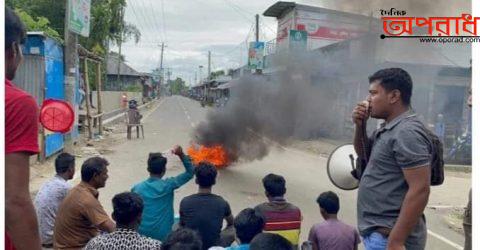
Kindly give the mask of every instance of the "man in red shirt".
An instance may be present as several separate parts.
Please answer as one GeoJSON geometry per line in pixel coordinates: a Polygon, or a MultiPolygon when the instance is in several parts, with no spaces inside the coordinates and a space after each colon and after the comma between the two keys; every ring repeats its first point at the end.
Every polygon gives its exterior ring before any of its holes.
{"type": "Polygon", "coordinates": [[[6,232],[5,245],[5,249],[32,250],[40,250],[41,246],[36,216],[29,192],[29,159],[31,155],[38,153],[38,109],[37,104],[34,98],[22,90],[13,85],[11,81],[14,77],[17,69],[21,62],[23,57],[20,45],[24,42],[26,35],[25,27],[17,15],[11,9],[7,8],[5,10],[5,226],[6,232]]]}

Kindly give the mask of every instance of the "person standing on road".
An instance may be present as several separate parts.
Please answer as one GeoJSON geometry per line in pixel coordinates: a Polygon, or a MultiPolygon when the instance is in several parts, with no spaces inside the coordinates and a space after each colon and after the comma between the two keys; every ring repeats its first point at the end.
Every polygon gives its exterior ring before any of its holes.
{"type": "Polygon", "coordinates": [[[262,181],[265,189],[265,194],[268,200],[269,201],[255,206],[256,211],[264,216],[265,222],[264,232],[279,234],[291,242],[292,245],[296,248],[299,242],[302,217],[300,209],[296,206],[286,201],[284,197],[286,192],[286,181],[282,176],[271,173],[265,176],[262,181]]]}
{"type": "Polygon", "coordinates": [[[138,194],[131,192],[124,192],[114,196],[112,202],[113,210],[112,217],[116,222],[116,229],[114,232],[107,234],[102,234],[90,240],[86,246],[85,250],[125,250],[130,249],[155,250],[161,250],[161,242],[141,235],[137,233],[137,230],[141,220],[143,208],[143,200],[138,194]]]}
{"type": "Polygon", "coordinates": [[[423,213],[429,199],[431,170],[430,161],[430,141],[421,122],[411,109],[410,102],[412,91],[412,80],[410,76],[405,70],[398,68],[381,69],[369,77],[370,88],[367,100],[369,104],[370,111],[365,102],[359,103],[353,111],[352,116],[355,127],[354,147],[358,155],[363,155],[362,138],[364,134],[364,125],[369,116],[387,121],[380,128],[376,130],[370,139],[371,151],[367,165],[359,184],[357,203],[357,217],[359,230],[367,250],[382,249],[396,250],[401,249],[416,250],[425,248],[427,236],[425,217],[423,213]]]}
{"type": "Polygon", "coordinates": [[[226,233],[233,225],[234,219],[228,202],[218,195],[212,194],[212,187],[216,182],[217,171],[215,167],[207,163],[200,163],[195,170],[196,183],[199,187],[198,193],[183,198],[180,204],[180,226],[192,229],[198,231],[202,238],[203,248],[205,250],[213,246],[220,246],[224,247],[231,244],[234,240],[233,233],[230,242],[220,236],[224,219],[227,224],[226,233]]]}
{"type": "MultiPolygon", "coordinates": [[[[463,225],[465,236],[464,250],[471,250],[472,248],[472,240],[471,236],[472,232],[472,191],[470,188],[469,195],[467,206],[465,210],[463,222],[463,225]]],[[[472,105],[472,97],[471,90],[470,88],[470,93],[467,102],[467,104],[471,109],[472,105]]]]}
{"type": "Polygon", "coordinates": [[[72,179],[75,173],[75,157],[68,153],[60,153],[55,160],[55,165],[56,175],[50,180],[42,185],[35,198],[35,207],[39,223],[39,229],[43,248],[53,248],[53,234],[55,221],[58,209],[71,187],[71,186],[67,181],[72,179]]]}
{"type": "Polygon", "coordinates": [[[55,223],[54,232],[54,249],[83,249],[90,239],[94,238],[100,231],[111,232],[115,231],[115,224],[106,213],[98,199],[99,194],[98,189],[104,187],[108,178],[108,161],[100,157],[93,157],[88,159],[82,164],[81,175],[82,181],[69,192],[60,206],[55,223]]]}
{"type": "Polygon", "coordinates": [[[319,206],[321,215],[325,221],[322,223],[315,224],[310,230],[308,240],[313,244],[313,250],[327,250],[331,249],[346,250],[354,250],[358,249],[358,245],[360,242],[360,237],[356,229],[351,226],[344,223],[338,219],[337,214],[340,208],[340,204],[338,196],[333,191],[329,191],[320,194],[317,199],[317,202],[319,206]]]}
{"type": "Polygon", "coordinates": [[[144,181],[134,185],[131,191],[139,194],[142,198],[144,202],[144,209],[141,223],[139,229],[140,234],[159,240],[163,242],[171,231],[174,223],[174,211],[173,207],[174,195],[174,191],[182,186],[192,179],[194,168],[188,155],[184,154],[181,146],[176,146],[172,152],[180,158],[186,171],[174,177],[163,178],[166,172],[167,159],[160,153],[150,153],[148,160],[148,170],[150,177],[144,181]]]}
{"type": "Polygon", "coordinates": [[[11,82],[23,58],[21,46],[25,41],[26,35],[26,28],[16,13],[6,6],[5,11],[5,111],[5,231],[5,249],[32,250],[41,249],[41,243],[35,211],[29,192],[30,164],[30,156],[39,153],[38,140],[38,107],[34,97],[17,87],[11,82]]]}

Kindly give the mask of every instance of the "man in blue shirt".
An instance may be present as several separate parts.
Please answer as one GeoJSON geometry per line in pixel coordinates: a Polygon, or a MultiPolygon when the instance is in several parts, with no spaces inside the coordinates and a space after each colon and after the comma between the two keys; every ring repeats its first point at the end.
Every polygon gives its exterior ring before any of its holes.
{"type": "Polygon", "coordinates": [[[162,241],[166,239],[167,235],[171,232],[174,221],[174,211],[173,207],[174,191],[189,181],[193,176],[193,167],[190,158],[184,154],[181,146],[176,146],[172,152],[180,158],[186,171],[174,177],[163,178],[166,170],[167,159],[160,153],[150,153],[148,160],[148,170],[150,177],[146,180],[137,184],[132,188],[132,192],[138,193],[142,197],[144,204],[142,219],[139,229],[139,233],[146,236],[162,241]]]}
{"type": "Polygon", "coordinates": [[[250,243],[254,237],[258,234],[262,233],[265,223],[264,219],[261,214],[257,213],[254,209],[250,208],[246,208],[237,215],[234,220],[234,226],[236,231],[236,235],[238,246],[232,246],[225,249],[228,250],[249,250],[250,243]]]}

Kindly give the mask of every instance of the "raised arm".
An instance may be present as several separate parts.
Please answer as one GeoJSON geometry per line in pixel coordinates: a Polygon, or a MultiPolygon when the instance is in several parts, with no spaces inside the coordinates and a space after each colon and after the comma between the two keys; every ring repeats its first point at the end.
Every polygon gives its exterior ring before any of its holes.
{"type": "Polygon", "coordinates": [[[182,149],[180,146],[176,146],[173,150],[172,152],[179,157],[183,164],[186,171],[172,178],[167,179],[172,183],[174,189],[178,188],[185,184],[190,180],[191,180],[194,174],[194,168],[192,164],[191,160],[189,156],[184,154],[182,149]]]}

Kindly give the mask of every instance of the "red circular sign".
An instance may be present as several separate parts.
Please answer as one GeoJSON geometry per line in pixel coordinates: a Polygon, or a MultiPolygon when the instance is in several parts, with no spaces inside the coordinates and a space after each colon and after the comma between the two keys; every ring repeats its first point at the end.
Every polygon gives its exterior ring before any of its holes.
{"type": "Polygon", "coordinates": [[[43,126],[47,129],[54,132],[65,133],[69,132],[74,122],[74,111],[69,103],[61,100],[48,99],[43,102],[42,107],[40,113],[40,121],[43,126]]]}

